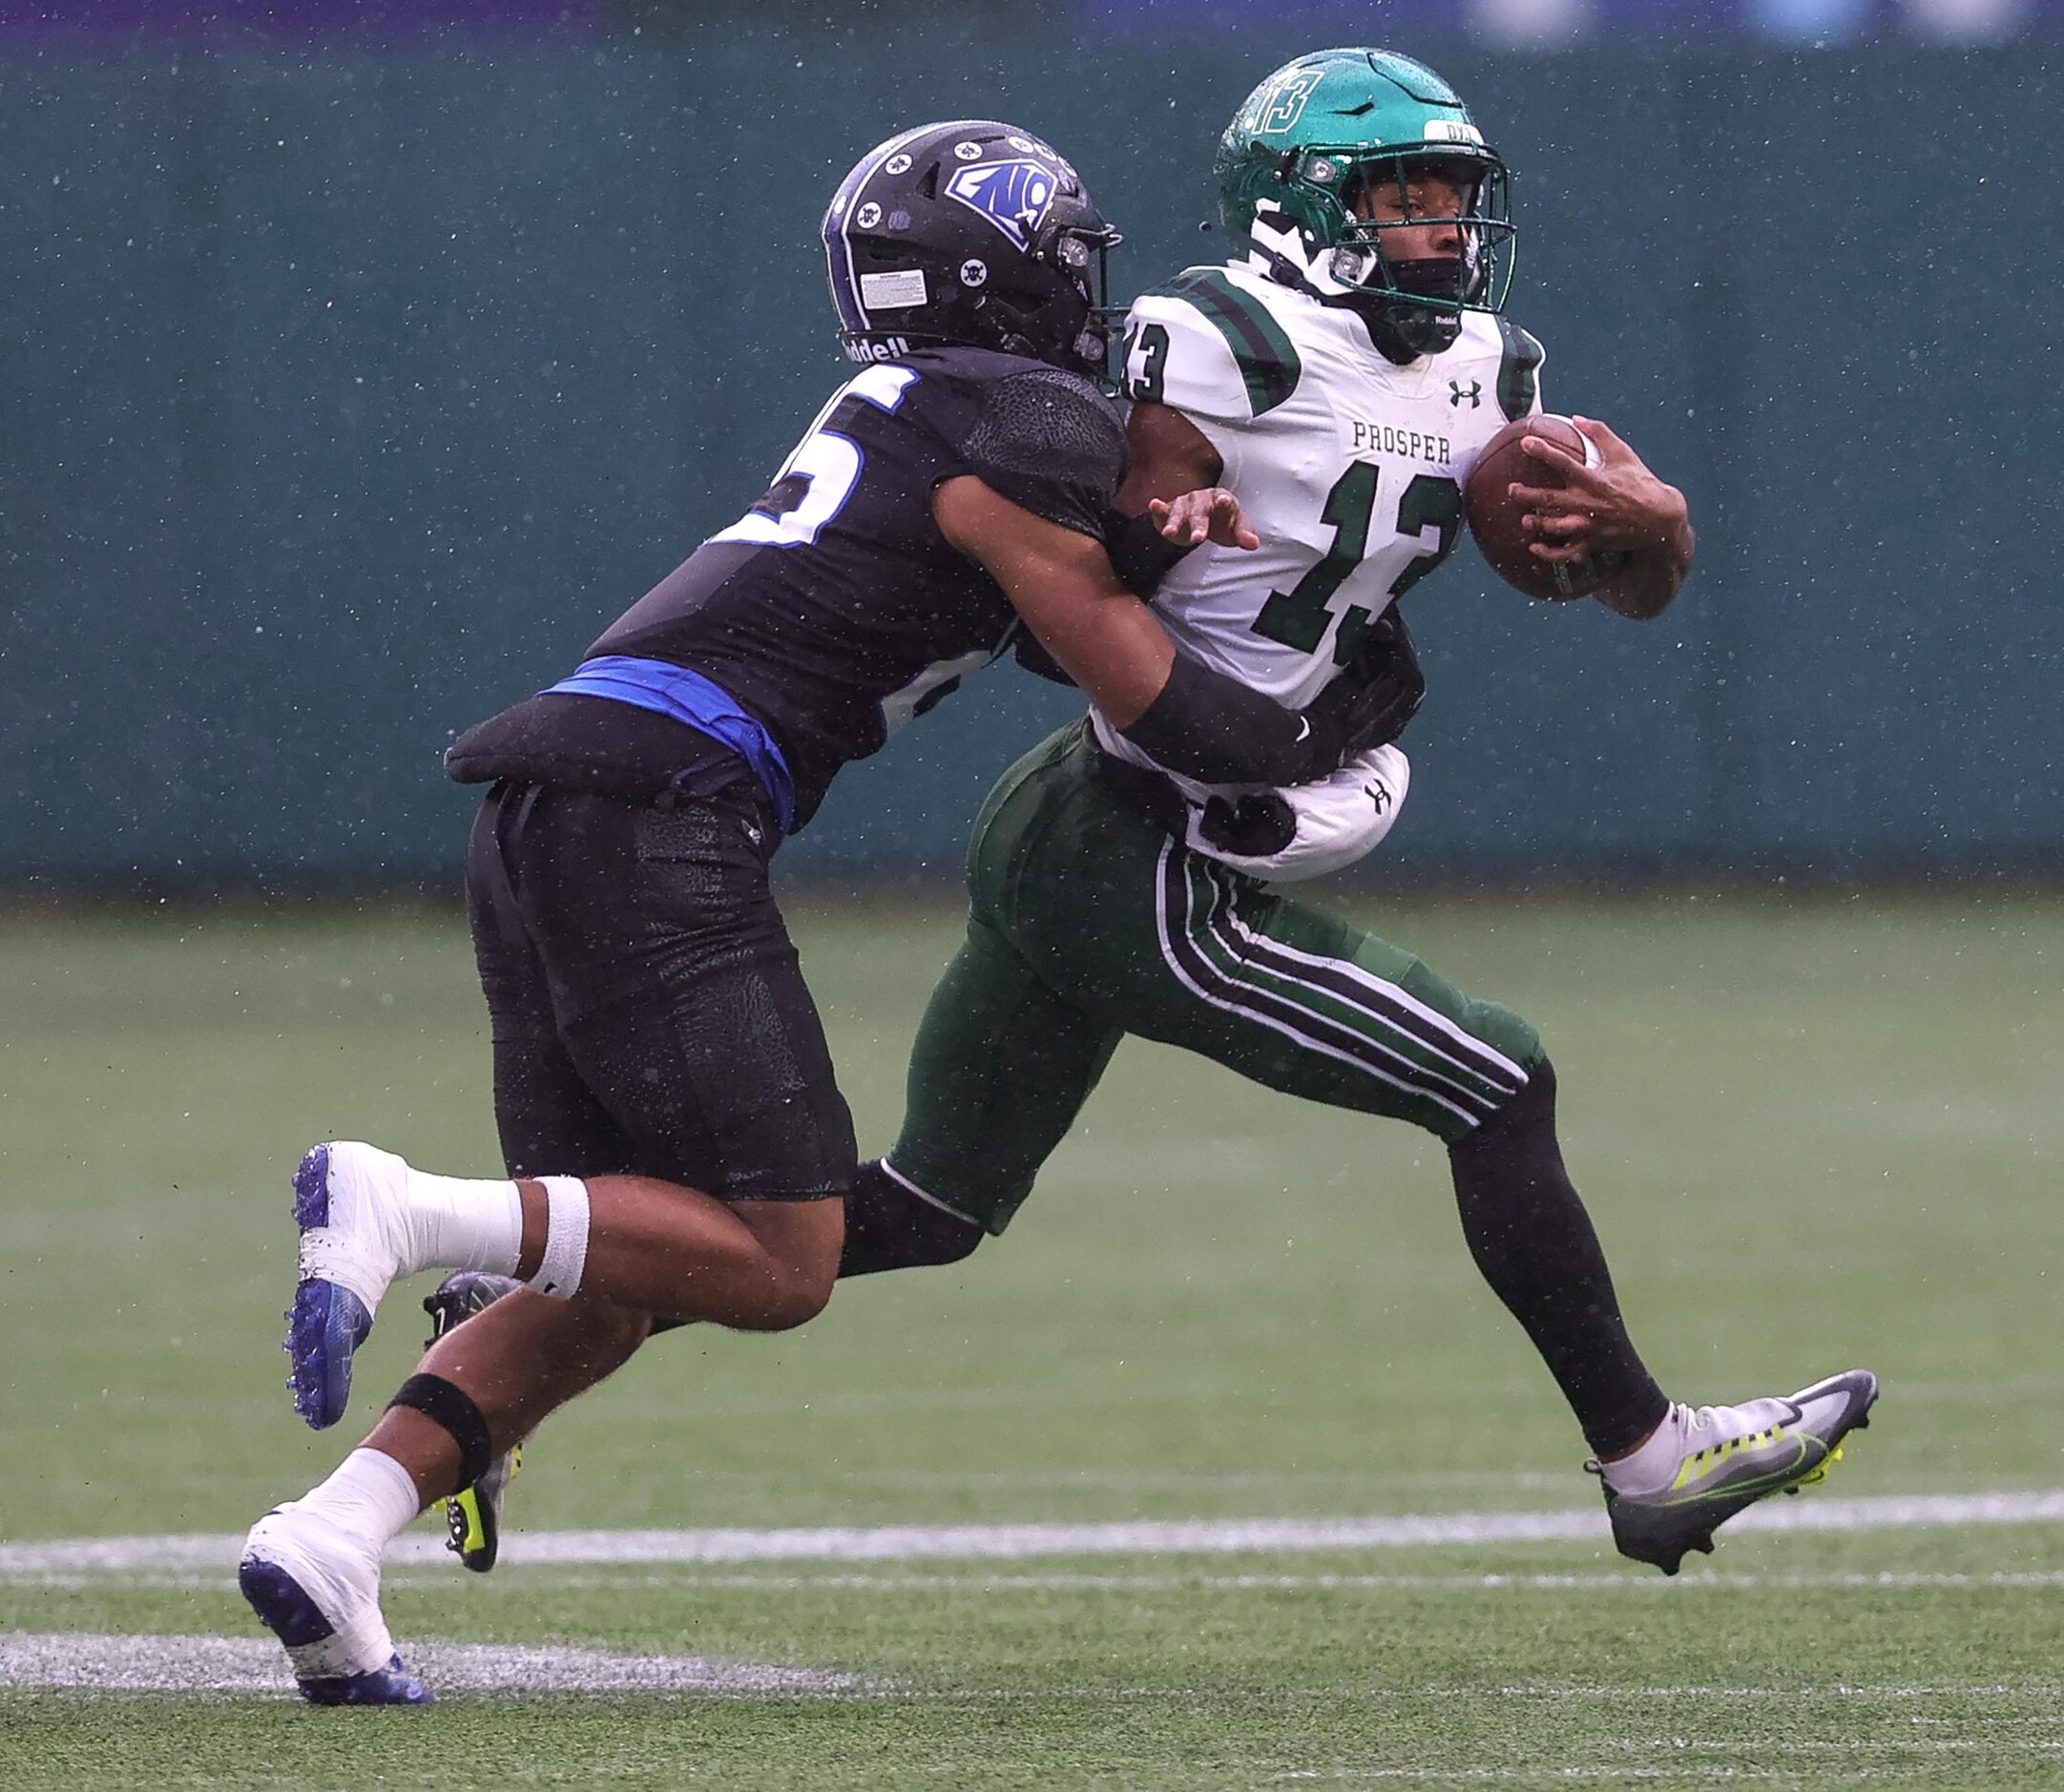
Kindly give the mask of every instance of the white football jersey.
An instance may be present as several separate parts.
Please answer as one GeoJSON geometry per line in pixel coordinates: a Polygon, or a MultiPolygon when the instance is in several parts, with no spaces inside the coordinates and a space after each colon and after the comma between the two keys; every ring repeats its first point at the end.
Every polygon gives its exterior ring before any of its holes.
{"type": "MultiPolygon", "coordinates": [[[[1209,439],[1224,464],[1220,483],[1234,490],[1262,545],[1253,552],[1204,544],[1187,554],[1158,587],[1153,605],[1179,651],[1292,708],[1303,708],[1349,656],[1373,619],[1449,554],[1463,531],[1462,488],[1486,443],[1507,422],[1539,411],[1540,344],[1500,317],[1466,310],[1459,338],[1447,351],[1398,366],[1376,350],[1361,319],[1239,265],[1193,268],[1136,300],[1127,320],[1125,394],[1178,409],[1209,439]]],[[[1096,716],[1096,734],[1106,749],[1139,763],[1153,762],[1096,716]]]]}

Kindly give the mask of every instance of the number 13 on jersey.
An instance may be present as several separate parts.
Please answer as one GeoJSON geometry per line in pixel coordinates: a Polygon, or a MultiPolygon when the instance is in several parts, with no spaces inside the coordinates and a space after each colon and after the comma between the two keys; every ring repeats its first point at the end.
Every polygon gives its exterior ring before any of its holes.
{"type": "Polygon", "coordinates": [[[1378,613],[1407,591],[1449,555],[1459,535],[1463,512],[1462,492],[1453,478],[1425,472],[1412,477],[1398,496],[1394,531],[1372,556],[1371,539],[1383,471],[1375,463],[1355,460],[1328,491],[1320,518],[1334,529],[1332,544],[1288,593],[1272,592],[1252,623],[1253,632],[1304,653],[1316,653],[1333,620],[1335,594],[1366,559],[1403,554],[1406,560],[1377,603],[1352,597],[1342,615],[1333,649],[1334,663],[1346,663],[1378,613]]]}

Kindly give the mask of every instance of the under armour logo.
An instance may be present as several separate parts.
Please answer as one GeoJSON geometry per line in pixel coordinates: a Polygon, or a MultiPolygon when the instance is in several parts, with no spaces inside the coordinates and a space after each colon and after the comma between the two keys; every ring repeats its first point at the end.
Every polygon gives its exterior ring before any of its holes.
{"type": "Polygon", "coordinates": [[[1383,814],[1391,802],[1391,795],[1385,784],[1380,781],[1371,781],[1365,786],[1365,793],[1371,801],[1377,815],[1383,814]]]}
{"type": "Polygon", "coordinates": [[[1459,382],[1451,379],[1449,383],[1451,406],[1458,407],[1466,399],[1473,408],[1480,407],[1481,382],[1473,381],[1466,390],[1459,382]]]}

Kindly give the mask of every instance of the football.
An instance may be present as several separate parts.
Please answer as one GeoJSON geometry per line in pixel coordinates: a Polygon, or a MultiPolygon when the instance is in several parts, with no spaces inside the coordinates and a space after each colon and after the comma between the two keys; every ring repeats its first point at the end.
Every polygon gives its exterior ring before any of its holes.
{"type": "Polygon", "coordinates": [[[1526,454],[1521,444],[1531,432],[1583,454],[1588,466],[1599,463],[1598,448],[1567,417],[1552,412],[1506,424],[1486,447],[1470,474],[1465,492],[1465,511],[1470,531],[1491,567],[1508,583],[1534,599],[1559,601],[1587,595],[1624,566],[1627,555],[1619,551],[1565,563],[1547,563],[1532,553],[1522,524],[1527,510],[1508,492],[1512,484],[1559,488],[1563,482],[1557,467],[1526,454]]]}

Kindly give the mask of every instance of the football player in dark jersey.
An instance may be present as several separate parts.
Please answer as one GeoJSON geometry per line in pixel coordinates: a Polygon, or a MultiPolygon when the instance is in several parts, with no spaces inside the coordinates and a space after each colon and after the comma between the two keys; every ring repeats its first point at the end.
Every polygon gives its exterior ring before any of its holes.
{"type": "Polygon", "coordinates": [[[1092,283],[1116,239],[1067,161],[1041,140],[1004,123],[960,120],[911,130],[871,150],[841,185],[823,224],[833,297],[858,373],[832,396],[763,495],[607,629],[573,673],[462,736],[448,757],[453,778],[490,785],[468,847],[468,906],[492,1024],[496,1113],[509,1180],[444,1178],[362,1142],[316,1145],[294,1177],[301,1261],[287,1344],[295,1407],[317,1428],[343,1417],[355,1352],[391,1281],[432,1266],[506,1274],[525,1287],[436,1342],[361,1448],[309,1495],[266,1514],[249,1533],[239,1581],[316,1703],[423,1703],[429,1695],[396,1657],[377,1602],[381,1548],[426,1505],[469,1485],[546,1415],[626,1361],[661,1317],[757,1330],[793,1327],[822,1309],[837,1275],[857,1150],[820,1026],[766,878],[772,851],[813,814],[833,777],[1025,632],[1158,762],[1205,779],[1288,784],[1325,775],[1396,725],[1396,697],[1381,676],[1343,677],[1300,713],[1182,658],[1133,589],[1153,576],[1162,537],[1235,541],[1246,532],[1228,493],[1184,492],[1129,528],[1108,520],[1128,463],[1123,423],[1096,383],[1105,363],[1092,283]]]}

